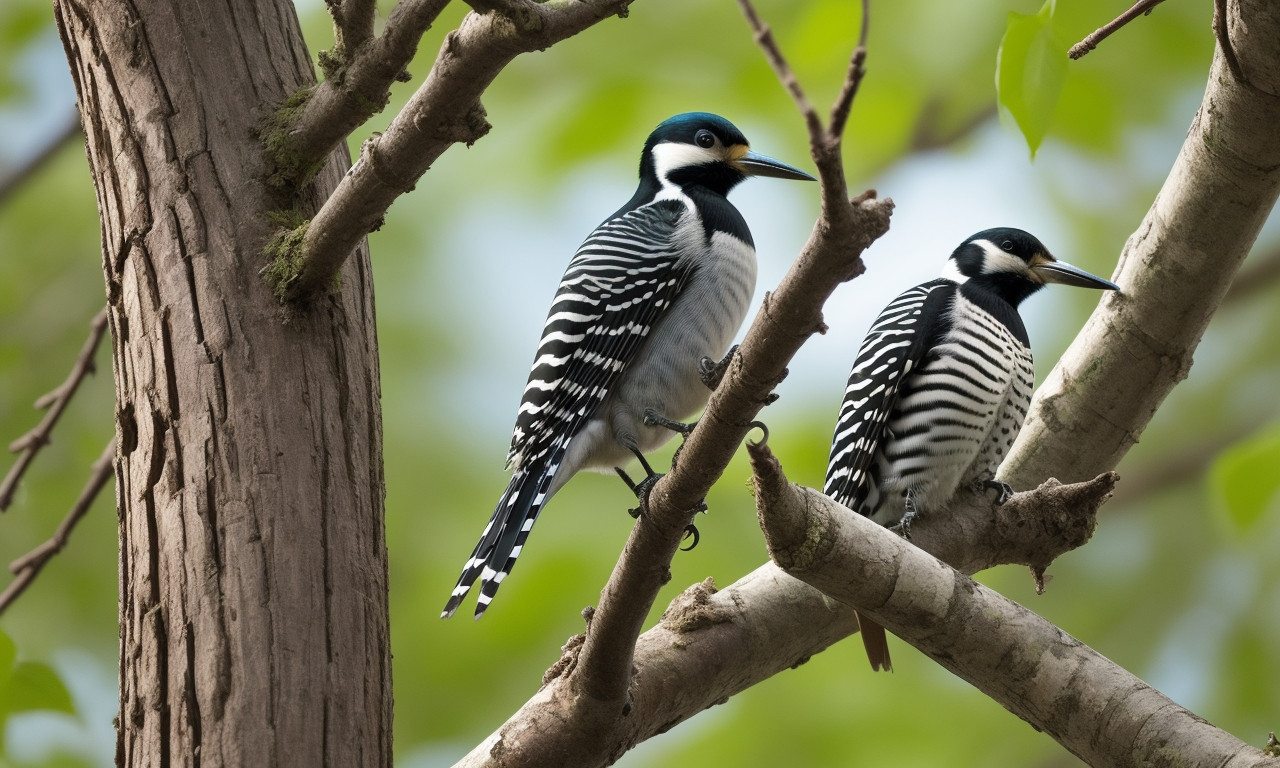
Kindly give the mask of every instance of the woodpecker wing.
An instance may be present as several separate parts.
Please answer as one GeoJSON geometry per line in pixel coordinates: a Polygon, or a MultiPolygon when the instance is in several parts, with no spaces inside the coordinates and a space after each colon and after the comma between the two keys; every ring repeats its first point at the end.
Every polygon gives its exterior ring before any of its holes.
{"type": "Polygon", "coordinates": [[[885,426],[898,400],[901,385],[908,375],[919,366],[942,330],[940,321],[958,286],[950,280],[939,279],[912,288],[898,296],[878,316],[865,337],[852,369],[834,433],[824,491],[832,499],[863,515],[871,516],[879,502],[878,478],[874,477],[876,456],[885,437],[885,426]]]}
{"type": "Polygon", "coordinates": [[[451,616],[478,577],[483,582],[475,616],[482,615],[517,558],[545,500],[570,443],[599,406],[664,312],[668,309],[693,272],[693,262],[676,243],[676,230],[685,207],[677,201],[661,201],[626,212],[605,222],[585,240],[570,263],[555,295],[517,416],[508,462],[515,465],[515,472],[442,614],[451,616]]]}

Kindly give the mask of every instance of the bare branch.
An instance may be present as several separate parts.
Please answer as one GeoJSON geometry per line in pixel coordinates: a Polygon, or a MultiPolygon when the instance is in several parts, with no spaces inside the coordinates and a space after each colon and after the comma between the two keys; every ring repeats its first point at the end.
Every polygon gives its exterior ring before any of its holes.
{"type": "Polygon", "coordinates": [[[88,511],[99,493],[113,474],[117,440],[113,437],[109,442],[100,457],[92,465],[90,477],[76,502],[50,539],[13,562],[9,567],[15,578],[0,596],[0,616],[20,596],[37,576],[48,561],[65,547],[73,529],[88,511]]]}
{"type": "Polygon", "coordinates": [[[631,0],[558,0],[554,2],[521,4],[522,12],[513,17],[497,11],[485,14],[468,13],[459,28],[447,35],[429,75],[385,132],[364,142],[359,159],[303,232],[297,253],[276,288],[290,301],[301,301],[328,288],[343,263],[362,238],[379,227],[392,201],[409,190],[443,152],[456,143],[472,144],[490,130],[479,97],[498,74],[519,53],[542,50],[610,16],[625,14],[631,0]]]}
{"type": "Polygon", "coordinates": [[[325,0],[334,22],[335,28],[335,43],[333,55],[343,63],[352,61],[361,47],[372,39],[376,12],[376,0],[325,0]]]}
{"type": "Polygon", "coordinates": [[[739,4],[754,34],[754,40],[760,47],[778,79],[795,103],[806,123],[808,129],[811,145],[817,146],[823,143],[824,131],[819,116],[804,92],[794,72],[790,67],[773,37],[771,29],[761,21],[751,0],[739,0],[739,4]]]}
{"type": "Polygon", "coordinates": [[[1069,50],[1069,57],[1074,60],[1081,58],[1096,47],[1100,42],[1131,21],[1141,15],[1148,15],[1162,0],[1140,0],[1115,19],[1091,33],[1069,50]]]}
{"type": "Polygon", "coordinates": [[[869,29],[870,0],[862,0],[862,20],[859,41],[851,56],[850,63],[840,92],[832,106],[827,134],[828,140],[838,142],[843,135],[852,104],[865,73],[866,48],[869,29]]]}
{"type": "Polygon", "coordinates": [[[447,4],[449,0],[400,0],[390,13],[382,34],[356,49],[344,50],[341,55],[329,58],[322,54],[321,61],[327,78],[310,92],[298,96],[305,99],[299,106],[287,102],[273,119],[264,140],[274,166],[269,182],[278,189],[293,191],[309,181],[328,156],[352,132],[389,103],[391,83],[409,80],[406,67],[416,54],[420,40],[447,4]]]}
{"type": "Polygon", "coordinates": [[[16,168],[0,179],[0,205],[4,204],[10,196],[54,157],[60,149],[81,135],[81,126],[78,112],[76,112],[67,121],[61,130],[51,135],[43,145],[16,168]]]}
{"type": "MultiPolygon", "coordinates": [[[[958,676],[966,680],[1092,766],[1158,765],[1167,763],[1171,754],[1185,765],[1280,766],[1279,761],[1204,721],[1040,616],[980,584],[862,516],[853,513],[814,490],[788,483],[768,449],[749,448],[756,475],[758,509],[772,558],[788,572],[875,620],[958,676]]],[[[1114,485],[1115,474],[1107,474],[1085,484],[1047,486],[1020,497],[1039,496],[1051,519],[1092,520],[1114,485]]],[[[1024,554],[1033,560],[1051,553],[1037,553],[1041,539],[1012,533],[1033,550],[1024,554]]],[[[1056,544],[1068,548],[1084,542],[1067,537],[1056,544]]]]}
{"type": "Polygon", "coordinates": [[[38,452],[50,442],[50,434],[71,399],[86,376],[94,372],[94,356],[107,327],[107,311],[105,307],[90,322],[90,333],[77,358],[66,380],[56,388],[37,400],[35,408],[48,408],[45,416],[37,426],[10,444],[10,451],[22,453],[0,485],[0,513],[10,506],[18,484],[38,452]]]}

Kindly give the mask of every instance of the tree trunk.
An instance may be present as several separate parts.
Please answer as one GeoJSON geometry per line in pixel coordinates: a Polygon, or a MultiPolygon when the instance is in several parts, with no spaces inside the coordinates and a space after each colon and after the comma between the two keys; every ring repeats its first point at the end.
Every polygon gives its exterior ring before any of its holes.
{"type": "MultiPolygon", "coordinates": [[[[55,0],[58,24],[75,81],[100,212],[117,400],[121,664],[118,765],[390,765],[391,699],[378,366],[368,254],[364,243],[342,271],[341,291],[282,322],[282,312],[259,275],[264,244],[273,232],[268,212],[296,204],[272,199],[261,181],[265,170],[254,126],[288,95],[315,82],[292,4],[282,1],[55,0]]],[[[299,205],[305,217],[337,184],[350,161],[339,149],[299,205]]]]}

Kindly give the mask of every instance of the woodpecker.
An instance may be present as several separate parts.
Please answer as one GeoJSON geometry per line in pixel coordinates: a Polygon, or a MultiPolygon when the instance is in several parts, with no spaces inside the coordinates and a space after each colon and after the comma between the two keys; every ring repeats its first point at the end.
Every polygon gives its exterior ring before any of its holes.
{"type": "MultiPolygon", "coordinates": [[[[890,302],[870,327],[853,366],[834,433],[824,487],[825,494],[857,513],[907,534],[913,517],[943,508],[962,485],[999,490],[998,504],[1006,501],[1013,491],[995,478],[997,469],[1023,425],[1034,385],[1033,361],[1027,333],[1017,310],[1022,301],[1048,283],[1117,291],[1118,286],[1054,258],[1037,238],[1017,228],[994,228],[974,234],[952,253],[939,278],[909,289],[890,302]]],[[[873,669],[892,669],[883,628],[859,615],[862,636],[873,669]]]]}
{"type": "Polygon", "coordinates": [[[642,455],[669,441],[680,422],[705,405],[710,393],[699,374],[702,358],[721,360],[743,321],[756,283],[756,256],[747,223],[725,195],[749,175],[812,181],[810,174],[750,150],[743,134],[723,117],[697,112],[677,115],[661,123],[647,139],[641,155],[638,187],[633,197],[589,234],[570,262],[552,302],[518,412],[507,460],[512,476],[441,614],[452,616],[478,578],[481,584],[474,618],[482,616],[512,568],[543,506],[576,472],[586,469],[608,471],[637,457],[651,478],[656,477],[642,455]]]}

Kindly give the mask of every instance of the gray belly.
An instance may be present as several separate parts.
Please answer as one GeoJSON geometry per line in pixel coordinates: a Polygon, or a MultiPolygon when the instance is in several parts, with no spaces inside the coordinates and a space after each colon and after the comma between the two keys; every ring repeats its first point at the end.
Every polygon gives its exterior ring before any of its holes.
{"type": "Polygon", "coordinates": [[[606,439],[574,441],[591,451],[583,456],[585,469],[608,470],[632,460],[631,447],[647,454],[671,439],[675,433],[665,428],[644,425],[643,418],[648,409],[674,421],[686,421],[705,405],[710,393],[698,376],[698,363],[703,356],[718,360],[724,356],[746,316],[755,287],[756,265],[754,249],[733,238],[718,232],[709,253],[700,258],[695,271],[675,301],[659,321],[586,428],[606,439]]]}

